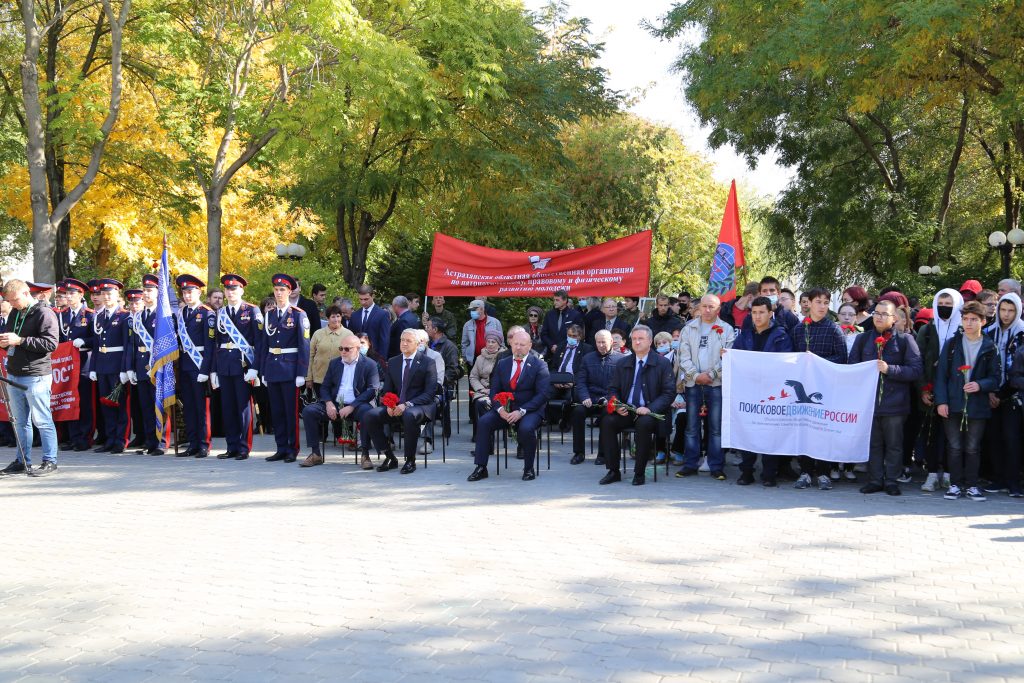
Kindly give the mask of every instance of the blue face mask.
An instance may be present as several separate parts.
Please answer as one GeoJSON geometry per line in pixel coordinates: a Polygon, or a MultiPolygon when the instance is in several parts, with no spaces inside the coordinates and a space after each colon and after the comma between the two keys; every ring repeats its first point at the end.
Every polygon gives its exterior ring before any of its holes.
{"type": "Polygon", "coordinates": [[[478,320],[480,316],[479,311],[475,309],[471,311],[470,312],[470,318],[473,320],[478,320]]]}
{"type": "Polygon", "coordinates": [[[577,347],[579,343],[579,340],[575,338],[567,338],[567,346],[570,347],[577,347]]]}
{"type": "Polygon", "coordinates": [[[667,354],[670,350],[671,347],[668,345],[663,345],[658,345],[657,348],[657,352],[661,354],[667,354]]]}
{"type": "Polygon", "coordinates": [[[778,301],[778,295],[770,295],[766,298],[768,298],[773,308],[777,305],[778,301]]]}
{"type": "Polygon", "coordinates": [[[364,346],[360,346],[360,355],[365,356],[368,352],[368,348],[364,346]]]}
{"type": "Polygon", "coordinates": [[[678,349],[680,345],[680,341],[678,340],[673,340],[671,343],[671,349],[676,350],[678,349]]]}

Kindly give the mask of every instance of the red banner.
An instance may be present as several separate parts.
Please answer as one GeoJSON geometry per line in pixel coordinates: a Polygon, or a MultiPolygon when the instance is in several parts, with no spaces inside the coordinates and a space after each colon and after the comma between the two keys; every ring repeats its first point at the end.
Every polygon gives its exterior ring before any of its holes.
{"type": "MultiPolygon", "coordinates": [[[[59,344],[51,355],[52,373],[51,398],[51,410],[54,421],[69,421],[78,419],[80,411],[78,385],[80,370],[80,352],[68,341],[59,344]]],[[[11,422],[7,407],[0,399],[0,422],[11,422]]],[[[0,349],[0,361],[6,370],[7,362],[7,349],[0,349]]]]}
{"type": "Polygon", "coordinates": [[[427,295],[525,297],[550,296],[555,290],[565,290],[575,297],[590,296],[647,296],[649,285],[652,231],[645,231],[640,233],[601,244],[577,249],[547,252],[513,252],[479,246],[438,233],[435,237],[426,291],[427,295]]]}

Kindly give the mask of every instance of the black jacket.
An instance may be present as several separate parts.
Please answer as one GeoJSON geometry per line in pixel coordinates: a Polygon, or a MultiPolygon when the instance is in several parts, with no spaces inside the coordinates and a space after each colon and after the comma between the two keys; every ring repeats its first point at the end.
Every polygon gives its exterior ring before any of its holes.
{"type": "Polygon", "coordinates": [[[8,347],[7,371],[12,375],[27,377],[45,376],[51,374],[51,353],[57,348],[59,333],[59,324],[57,316],[51,308],[33,303],[27,312],[12,310],[6,325],[6,332],[19,334],[23,341],[16,347],[8,347]],[[19,322],[24,315],[24,323],[19,322]]]}

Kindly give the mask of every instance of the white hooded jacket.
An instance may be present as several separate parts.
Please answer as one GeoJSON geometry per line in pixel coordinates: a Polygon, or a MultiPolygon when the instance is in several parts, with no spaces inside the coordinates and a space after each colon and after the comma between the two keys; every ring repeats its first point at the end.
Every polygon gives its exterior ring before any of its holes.
{"type": "Polygon", "coordinates": [[[1022,310],[1021,297],[1012,291],[999,298],[999,306],[1005,301],[1010,303],[1016,308],[1016,316],[1012,323],[1004,330],[998,315],[998,305],[996,322],[986,327],[984,331],[995,343],[1000,362],[1001,375],[1000,380],[1000,386],[1005,384],[1016,347],[1020,336],[1024,334],[1024,322],[1021,318],[1022,310]]]}

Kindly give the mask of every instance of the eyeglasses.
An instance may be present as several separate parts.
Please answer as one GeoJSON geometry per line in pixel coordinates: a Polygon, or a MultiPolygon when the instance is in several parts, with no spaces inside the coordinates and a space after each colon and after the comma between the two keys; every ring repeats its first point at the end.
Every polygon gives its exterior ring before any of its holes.
{"type": "Polygon", "coordinates": [[[528,317],[534,318],[539,316],[535,313],[531,313],[527,315],[529,316],[528,317]]]}
{"type": "Polygon", "coordinates": [[[361,347],[359,346],[342,346],[341,345],[340,350],[345,351],[350,351],[357,350],[361,347]]]}

